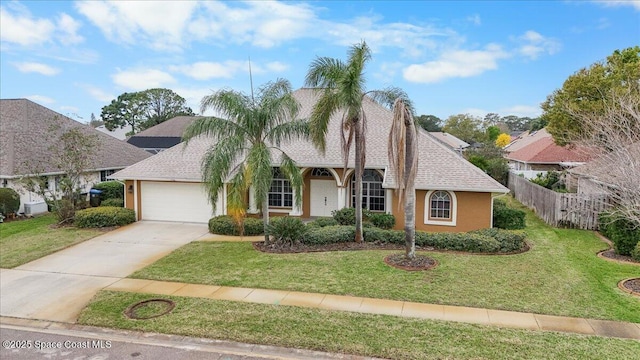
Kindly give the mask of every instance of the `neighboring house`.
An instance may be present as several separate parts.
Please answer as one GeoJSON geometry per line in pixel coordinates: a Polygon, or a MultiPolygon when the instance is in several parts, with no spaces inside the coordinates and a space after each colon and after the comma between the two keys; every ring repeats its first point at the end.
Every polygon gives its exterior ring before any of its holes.
{"type": "Polygon", "coordinates": [[[62,132],[75,127],[80,129],[87,134],[95,134],[97,138],[97,145],[92,166],[87,171],[84,178],[83,191],[87,192],[95,183],[102,181],[115,172],[150,156],[148,153],[60,114],[54,111],[26,99],[2,99],[0,105],[0,186],[13,188],[21,194],[21,206],[19,212],[25,212],[24,204],[28,204],[27,211],[35,208],[47,210],[43,200],[39,195],[26,191],[22,185],[22,180],[34,175],[45,176],[50,191],[57,191],[57,185],[63,174],[55,165],[50,150],[62,132]],[[51,126],[54,119],[61,128],[57,132],[51,133],[51,126]]]}
{"type": "Polygon", "coordinates": [[[575,191],[580,194],[595,195],[603,195],[616,188],[613,184],[624,184],[625,188],[630,189],[634,188],[640,190],[640,177],[638,176],[640,172],[640,142],[637,142],[620,151],[599,157],[582,165],[569,170],[567,178],[567,187],[575,191]]]}
{"type": "Polygon", "coordinates": [[[510,153],[518,150],[531,144],[541,139],[546,138],[552,138],[551,134],[547,133],[546,128],[544,128],[537,131],[529,132],[531,131],[518,132],[518,134],[514,133],[511,136],[511,141],[504,149],[505,153],[510,153]]]}
{"type": "Polygon", "coordinates": [[[138,133],[130,137],[127,141],[128,143],[145,150],[153,154],[156,154],[176,145],[181,142],[183,133],[187,126],[191,124],[198,116],[178,116],[173,118],[138,133]]]}
{"type": "MultiPolygon", "coordinates": [[[[416,228],[420,230],[458,232],[491,227],[493,197],[507,193],[507,189],[473,165],[423,131],[419,131],[419,162],[416,183],[416,228]]],[[[125,206],[135,210],[139,220],[155,220],[206,223],[212,216],[226,214],[226,191],[222,191],[214,214],[201,181],[201,162],[205,153],[214,144],[210,138],[200,137],[191,141],[188,145],[180,144],[116,173],[112,177],[126,182],[125,206]]],[[[268,198],[270,215],[290,215],[304,218],[330,216],[332,211],[352,205],[355,201],[353,187],[353,150],[347,173],[343,174],[343,159],[341,149],[341,114],[335,114],[330,122],[326,142],[326,154],[321,154],[309,141],[297,140],[282,144],[281,148],[297,162],[304,178],[301,206],[296,206],[295,195],[288,181],[276,173],[268,198]]],[[[365,104],[368,123],[366,137],[366,167],[363,184],[363,205],[371,211],[395,214],[397,230],[403,228],[404,214],[394,190],[395,178],[388,172],[387,145],[392,116],[390,111],[366,99],[365,104]]],[[[301,89],[293,93],[301,105],[300,118],[308,118],[315,103],[316,93],[311,89],[301,89]]],[[[253,192],[249,190],[249,213],[258,213],[253,192]]]]}
{"type": "Polygon", "coordinates": [[[450,134],[443,132],[429,132],[429,134],[446,146],[455,151],[459,154],[462,154],[463,151],[471,145],[462,140],[450,134]]]}
{"type": "Polygon", "coordinates": [[[591,152],[586,148],[577,146],[573,147],[562,147],[556,144],[551,135],[543,129],[537,132],[528,133],[521,138],[515,140],[505,148],[506,154],[505,156],[509,163],[510,168],[519,174],[523,175],[527,178],[533,178],[540,173],[544,174],[549,171],[559,171],[569,169],[583,164],[591,158],[591,152]]]}
{"type": "Polygon", "coordinates": [[[95,129],[101,132],[109,135],[119,140],[125,140],[130,129],[126,127],[124,128],[116,128],[113,130],[108,130],[105,125],[101,125],[95,128],[95,129]]]}

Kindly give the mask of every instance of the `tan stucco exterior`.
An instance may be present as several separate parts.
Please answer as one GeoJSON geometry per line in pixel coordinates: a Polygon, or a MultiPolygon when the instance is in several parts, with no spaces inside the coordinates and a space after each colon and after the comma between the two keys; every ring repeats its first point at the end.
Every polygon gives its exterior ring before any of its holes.
{"type": "MultiPolygon", "coordinates": [[[[443,225],[439,225],[425,224],[425,207],[428,190],[416,190],[416,229],[421,231],[436,232],[464,232],[491,227],[492,208],[491,210],[492,198],[491,193],[469,192],[454,192],[456,199],[456,212],[455,226],[445,225],[450,222],[442,221],[443,225]]],[[[396,224],[394,228],[400,230],[404,228],[404,212],[402,208],[398,209],[398,196],[394,193],[392,200],[393,207],[391,210],[396,219],[396,224]]]]}

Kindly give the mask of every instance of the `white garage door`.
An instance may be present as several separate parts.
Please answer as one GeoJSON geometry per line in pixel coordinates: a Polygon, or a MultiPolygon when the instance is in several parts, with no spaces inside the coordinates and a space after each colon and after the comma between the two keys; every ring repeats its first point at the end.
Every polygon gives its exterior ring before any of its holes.
{"type": "MultiPolygon", "coordinates": [[[[141,207],[143,220],[186,222],[207,223],[210,218],[214,216],[213,211],[202,184],[196,183],[160,182],[143,181],[141,184],[141,207]]],[[[219,198],[216,209],[217,213],[222,213],[221,198],[219,198]]]]}

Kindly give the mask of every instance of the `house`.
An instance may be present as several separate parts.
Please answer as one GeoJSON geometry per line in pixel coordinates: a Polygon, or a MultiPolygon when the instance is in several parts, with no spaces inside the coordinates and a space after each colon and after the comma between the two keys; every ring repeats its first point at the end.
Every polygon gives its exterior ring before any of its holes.
{"type": "Polygon", "coordinates": [[[446,146],[460,154],[467,148],[471,145],[453,135],[443,132],[429,132],[429,134],[446,146]]]}
{"type": "Polygon", "coordinates": [[[568,170],[567,183],[567,187],[575,191],[580,194],[593,195],[604,195],[612,191],[640,191],[640,146],[640,142],[636,142],[625,148],[603,155],[592,160],[583,165],[568,170]]]}
{"type": "Polygon", "coordinates": [[[549,171],[562,171],[583,164],[591,158],[592,152],[585,148],[580,146],[568,147],[563,147],[556,144],[550,134],[544,129],[539,131],[525,134],[522,138],[517,139],[511,143],[505,148],[506,154],[505,156],[509,163],[510,168],[518,174],[522,174],[527,178],[532,178],[541,173],[543,174],[549,171]]]}
{"type": "MultiPolygon", "coordinates": [[[[416,182],[416,228],[420,230],[459,232],[491,227],[493,198],[510,191],[421,129],[419,133],[419,165],[416,182]]],[[[157,220],[206,223],[212,216],[226,214],[226,191],[221,191],[214,214],[201,181],[201,159],[213,143],[210,138],[200,137],[191,141],[187,146],[180,144],[113,174],[112,178],[126,182],[127,192],[125,206],[135,210],[139,220],[157,220]]],[[[301,206],[296,206],[295,195],[288,181],[276,173],[268,198],[270,215],[290,215],[304,218],[330,216],[332,211],[354,205],[353,156],[352,150],[348,170],[343,173],[343,160],[340,143],[341,114],[336,114],[330,122],[326,140],[326,151],[323,155],[307,140],[297,140],[282,144],[281,148],[297,162],[304,178],[301,206]]],[[[365,108],[368,123],[366,135],[366,168],[363,179],[363,205],[372,212],[393,213],[396,218],[396,228],[403,228],[404,215],[394,191],[395,179],[388,170],[387,145],[392,116],[390,111],[365,98],[365,108]]],[[[308,118],[317,98],[314,89],[300,89],[293,93],[301,105],[300,118],[308,118]]],[[[249,191],[249,213],[258,213],[253,193],[249,191]]]]}
{"type": "Polygon", "coordinates": [[[0,186],[14,188],[21,196],[21,206],[19,212],[24,212],[27,203],[27,211],[37,208],[36,212],[46,211],[46,205],[41,197],[24,189],[21,180],[34,175],[47,177],[49,191],[57,191],[57,185],[63,174],[56,166],[50,150],[62,132],[72,128],[78,128],[88,135],[96,135],[97,146],[91,168],[87,169],[82,189],[87,192],[95,182],[105,181],[107,177],[116,171],[138,162],[150,156],[147,152],[132,146],[38,104],[26,99],[1,99],[0,104],[0,186]],[[54,122],[61,128],[54,130],[50,127],[54,122]]]}
{"type": "Polygon", "coordinates": [[[131,130],[128,128],[116,128],[112,130],[108,130],[105,125],[101,125],[95,128],[95,129],[106,134],[111,136],[119,140],[125,140],[127,136],[127,133],[131,130]]]}
{"type": "Polygon", "coordinates": [[[178,116],[142,131],[130,137],[127,141],[128,143],[145,150],[153,154],[156,154],[176,145],[182,141],[182,135],[187,126],[191,124],[198,116],[178,116]]]}

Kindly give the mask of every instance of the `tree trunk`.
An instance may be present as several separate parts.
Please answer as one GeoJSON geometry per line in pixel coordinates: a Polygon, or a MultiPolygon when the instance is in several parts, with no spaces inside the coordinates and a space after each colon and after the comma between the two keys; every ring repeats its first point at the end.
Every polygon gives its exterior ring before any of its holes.
{"type": "Polygon", "coordinates": [[[269,245],[270,241],[270,238],[267,232],[267,230],[269,222],[269,208],[268,199],[264,199],[262,203],[262,214],[263,222],[264,234],[265,244],[269,245]]]}
{"type": "Polygon", "coordinates": [[[361,136],[362,136],[361,129],[361,119],[354,124],[355,130],[354,137],[355,135],[355,173],[354,171],[355,182],[355,242],[359,243],[363,241],[362,218],[362,185],[363,167],[361,155],[362,155],[361,136]]]}
{"type": "MultiPolygon", "coordinates": [[[[404,227],[405,235],[405,254],[408,259],[415,259],[415,200],[416,198],[414,181],[407,181],[408,177],[412,175],[412,171],[411,167],[413,166],[415,157],[416,142],[415,133],[410,127],[407,127],[406,132],[406,140],[405,175],[405,184],[410,185],[405,188],[404,195],[404,201],[405,223],[404,227]]],[[[409,126],[415,126],[412,122],[409,126]]]]}

